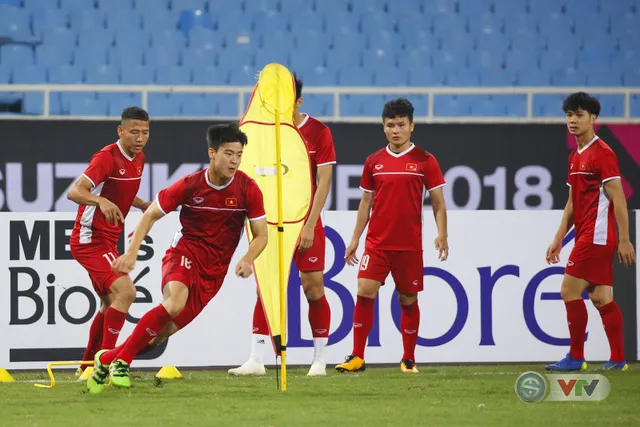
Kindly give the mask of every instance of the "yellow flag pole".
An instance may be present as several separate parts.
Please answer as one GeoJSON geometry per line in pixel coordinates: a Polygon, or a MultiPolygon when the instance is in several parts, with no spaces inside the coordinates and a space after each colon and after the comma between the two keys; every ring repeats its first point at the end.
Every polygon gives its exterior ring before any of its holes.
{"type": "Polygon", "coordinates": [[[286,299],[285,268],[283,251],[284,245],[283,205],[282,196],[282,175],[281,152],[280,113],[276,108],[275,113],[276,169],[277,179],[277,195],[278,217],[278,249],[279,271],[280,309],[281,356],[281,390],[286,391],[287,380],[286,373],[286,299]]]}

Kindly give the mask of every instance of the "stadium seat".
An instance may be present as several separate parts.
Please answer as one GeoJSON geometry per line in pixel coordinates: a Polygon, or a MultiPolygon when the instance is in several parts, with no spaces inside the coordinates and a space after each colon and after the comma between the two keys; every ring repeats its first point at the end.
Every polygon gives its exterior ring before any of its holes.
{"type": "Polygon", "coordinates": [[[434,116],[439,117],[444,117],[467,116],[470,114],[470,105],[464,100],[459,100],[457,95],[439,95],[434,97],[434,116]]]}
{"type": "Polygon", "coordinates": [[[106,27],[115,31],[128,30],[142,28],[143,18],[142,13],[134,10],[128,9],[111,8],[106,11],[106,20],[105,18],[106,27]]]}
{"type": "Polygon", "coordinates": [[[337,77],[335,72],[323,66],[318,66],[312,68],[310,73],[303,74],[304,80],[306,85],[313,86],[333,86],[337,84],[337,77]]]}
{"type": "Polygon", "coordinates": [[[354,67],[345,67],[339,70],[338,75],[338,84],[342,86],[370,86],[374,85],[374,71],[370,68],[356,66],[354,67]]]}
{"type": "Polygon", "coordinates": [[[133,66],[142,65],[144,62],[144,55],[145,47],[137,43],[131,43],[127,44],[122,44],[110,47],[108,52],[109,64],[118,66],[123,65],[128,65],[133,66]]]}
{"type": "Polygon", "coordinates": [[[163,49],[159,47],[157,48],[151,48],[145,51],[144,52],[144,60],[145,65],[155,68],[169,66],[175,66],[180,62],[181,58],[181,54],[178,50],[172,51],[169,49],[163,49]]]}
{"type": "Polygon", "coordinates": [[[513,70],[492,70],[486,69],[480,71],[479,75],[480,81],[481,86],[503,86],[508,87],[515,86],[517,82],[517,72],[513,70]]]}
{"type": "Polygon", "coordinates": [[[13,84],[39,84],[43,83],[47,81],[47,72],[46,68],[42,65],[15,65],[13,71],[13,84]]]}
{"type": "Polygon", "coordinates": [[[0,84],[7,84],[11,83],[12,79],[12,67],[9,65],[0,63],[0,84]]]}
{"type": "Polygon", "coordinates": [[[356,95],[340,95],[340,115],[349,117],[358,116],[362,115],[362,104],[360,98],[356,95]]]}
{"type": "Polygon", "coordinates": [[[120,80],[119,71],[117,67],[112,65],[101,65],[96,67],[92,66],[85,67],[84,77],[87,84],[119,84],[120,80]]]}
{"type": "MultiPolygon", "coordinates": [[[[245,10],[249,12],[261,11],[268,12],[275,11],[292,12],[298,9],[294,7],[288,8],[281,8],[278,0],[254,0],[244,3],[245,10]]],[[[307,6],[310,10],[312,5],[307,6]]]]}
{"type": "Polygon", "coordinates": [[[207,29],[198,27],[192,30],[188,38],[188,48],[209,51],[213,51],[222,48],[225,39],[217,32],[211,29],[207,29]]]}
{"type": "Polygon", "coordinates": [[[68,114],[74,116],[107,116],[108,112],[107,103],[93,96],[82,94],[75,94],[78,96],[71,97],[69,100],[69,105],[68,114]]]}
{"type": "Polygon", "coordinates": [[[220,86],[228,84],[228,72],[220,67],[212,66],[208,66],[206,67],[198,67],[192,68],[192,84],[197,85],[220,85],[220,86]]]}
{"type": "Polygon", "coordinates": [[[480,86],[480,78],[479,74],[476,70],[472,68],[473,69],[460,69],[447,74],[447,85],[456,87],[475,86],[480,86]]]}
{"type": "Polygon", "coordinates": [[[605,95],[595,94],[594,96],[598,99],[601,105],[601,117],[624,117],[624,95],[605,95]]]}
{"type": "Polygon", "coordinates": [[[411,69],[409,72],[409,78],[408,80],[411,86],[428,87],[436,87],[445,85],[446,74],[443,70],[439,69],[427,68],[421,69],[411,69]]]}
{"type": "Polygon", "coordinates": [[[333,69],[337,69],[341,67],[356,66],[361,66],[361,57],[359,52],[347,50],[331,50],[327,52],[326,61],[326,66],[333,69]]]}
{"type": "Polygon", "coordinates": [[[172,10],[180,11],[185,10],[206,10],[207,0],[170,0],[169,4],[172,10]]]}
{"type": "Polygon", "coordinates": [[[243,66],[238,68],[231,71],[229,75],[229,84],[235,86],[254,86],[257,81],[257,71],[258,71],[255,67],[247,66],[243,66]]]}
{"type": "Polygon", "coordinates": [[[180,94],[181,110],[183,116],[196,117],[200,116],[203,117],[216,115],[216,105],[211,98],[211,95],[199,94],[180,94]]]}
{"type": "Polygon", "coordinates": [[[106,14],[104,11],[90,8],[80,7],[81,8],[67,9],[69,12],[70,24],[71,28],[82,32],[83,36],[92,37],[95,30],[105,28],[106,20],[106,14]]]}
{"type": "Polygon", "coordinates": [[[215,65],[217,56],[212,50],[207,50],[196,48],[188,48],[183,51],[182,56],[182,65],[186,67],[196,68],[199,67],[207,67],[215,65]]]}
{"type": "Polygon", "coordinates": [[[158,93],[150,93],[148,96],[148,111],[151,116],[158,117],[181,116],[181,105],[172,98],[170,94],[158,93]]]}
{"type": "Polygon", "coordinates": [[[556,70],[552,73],[550,83],[555,86],[582,86],[587,84],[587,76],[584,70],[571,67],[567,67],[562,69],[556,70]]]}
{"type": "Polygon", "coordinates": [[[31,13],[31,19],[34,35],[41,37],[45,29],[56,28],[66,29],[68,25],[69,21],[68,15],[58,9],[50,9],[38,8],[31,13]]]}
{"type": "MultiPolygon", "coordinates": [[[[234,94],[216,94],[211,96],[215,104],[215,108],[216,114],[220,116],[233,117],[238,117],[238,96],[234,94]]],[[[248,97],[246,100],[248,105],[248,97]]]]}
{"type": "Polygon", "coordinates": [[[83,82],[83,73],[81,68],[76,66],[68,65],[49,66],[48,73],[48,83],[67,84],[75,84],[83,82]]]}
{"type": "Polygon", "coordinates": [[[107,105],[108,116],[120,116],[125,108],[133,106],[141,106],[141,97],[139,93],[115,92],[108,93],[98,93],[97,98],[107,105]]]}
{"type": "MultiPolygon", "coordinates": [[[[107,11],[112,10],[116,10],[131,11],[137,3],[144,3],[143,0],[96,0],[98,8],[107,11]]],[[[156,4],[161,2],[161,0],[156,0],[155,2],[156,4]]]]}
{"type": "Polygon", "coordinates": [[[631,117],[638,118],[640,118],[640,95],[632,95],[630,101],[630,113],[631,117]]]}
{"type": "MultiPolygon", "coordinates": [[[[283,31],[289,31],[289,22],[292,16],[287,12],[283,13],[275,11],[263,12],[265,11],[258,11],[251,14],[251,21],[256,34],[258,35],[262,35],[274,32],[283,31]]],[[[321,24],[316,28],[322,30],[321,24]]]]}
{"type": "Polygon", "coordinates": [[[153,78],[154,70],[147,66],[143,65],[120,64],[120,83],[128,85],[142,85],[149,84],[153,78]]]}
{"type": "Polygon", "coordinates": [[[330,16],[325,20],[323,16],[313,13],[306,12],[304,19],[298,19],[296,14],[292,19],[291,33],[296,34],[302,31],[309,31],[309,30],[321,32],[322,30],[322,25],[324,22],[324,31],[328,34],[333,34],[347,32],[360,28],[360,16],[352,13],[346,13],[330,16]],[[309,26],[309,22],[314,20],[321,25],[320,27],[313,28],[309,26]]]}
{"type": "Polygon", "coordinates": [[[477,117],[500,117],[506,115],[506,105],[500,98],[489,95],[471,95],[469,96],[465,96],[464,102],[469,104],[469,115],[477,117]]]}
{"type": "Polygon", "coordinates": [[[44,96],[42,93],[34,92],[28,92],[23,95],[22,103],[22,113],[30,115],[42,115],[44,112],[44,96]]]}
{"type": "Polygon", "coordinates": [[[30,17],[29,12],[23,9],[7,5],[0,5],[0,38],[6,38],[18,41],[28,39],[32,36],[30,25],[30,17]]]}
{"type": "Polygon", "coordinates": [[[191,72],[188,67],[170,66],[161,67],[156,70],[156,76],[155,83],[159,85],[187,85],[191,83],[191,72]]]}
{"type": "Polygon", "coordinates": [[[178,27],[187,38],[191,30],[197,27],[212,29],[214,28],[213,19],[208,11],[200,10],[184,10],[179,14],[178,27]]]}
{"type": "Polygon", "coordinates": [[[394,67],[383,67],[375,70],[374,81],[375,85],[378,86],[390,87],[391,86],[408,86],[408,72],[404,69],[398,69],[394,67]]]}
{"type": "Polygon", "coordinates": [[[75,49],[74,56],[74,64],[80,67],[104,65],[109,63],[108,56],[109,51],[107,45],[96,45],[94,46],[79,47],[75,49]]]}
{"type": "Polygon", "coordinates": [[[543,117],[562,117],[564,114],[561,107],[564,99],[565,95],[559,95],[540,95],[534,96],[533,101],[533,115],[543,117]]]}
{"type": "MultiPolygon", "coordinates": [[[[389,67],[396,68],[398,64],[397,59],[392,49],[387,50],[383,50],[370,50],[363,52],[362,57],[362,63],[364,68],[369,69],[375,70],[381,68],[389,67]]],[[[406,71],[404,65],[401,69],[406,71]]],[[[404,61],[404,52],[403,54],[403,63],[404,61]]]]}
{"type": "MultiPolygon", "coordinates": [[[[133,4],[136,10],[143,12],[149,12],[153,10],[160,10],[167,11],[169,8],[169,0],[135,0],[133,4]]],[[[111,0],[100,0],[108,2],[111,0]]]]}
{"type": "Polygon", "coordinates": [[[303,106],[301,108],[302,111],[310,115],[315,117],[328,116],[332,114],[332,106],[333,100],[331,95],[319,94],[304,94],[303,98],[304,98],[303,106]]]}
{"type": "Polygon", "coordinates": [[[20,45],[13,45],[9,44],[0,46],[0,59],[2,64],[14,66],[30,65],[34,64],[34,55],[33,50],[30,46],[20,45]]]}

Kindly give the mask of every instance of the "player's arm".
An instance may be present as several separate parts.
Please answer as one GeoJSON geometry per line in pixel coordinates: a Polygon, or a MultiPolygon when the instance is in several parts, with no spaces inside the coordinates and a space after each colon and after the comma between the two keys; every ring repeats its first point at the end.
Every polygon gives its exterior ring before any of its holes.
{"type": "Polygon", "coordinates": [[[237,276],[244,277],[244,278],[248,277],[252,274],[252,270],[251,266],[257,257],[262,253],[266,246],[268,241],[268,230],[266,216],[258,219],[252,220],[251,219],[249,224],[253,237],[249,245],[247,252],[238,263],[235,270],[237,276]]]}
{"type": "Polygon", "coordinates": [[[551,264],[555,264],[559,262],[559,257],[562,246],[562,242],[567,233],[573,225],[573,215],[572,192],[571,186],[569,188],[568,199],[564,209],[562,219],[553,240],[551,244],[547,249],[546,258],[547,263],[551,264]]]}
{"type": "Polygon", "coordinates": [[[351,241],[345,252],[345,258],[347,263],[352,266],[356,265],[359,261],[355,254],[358,247],[361,236],[370,218],[370,214],[373,198],[373,192],[365,189],[363,189],[363,193],[358,210],[356,223],[351,241]]]}
{"type": "Polygon", "coordinates": [[[96,195],[91,192],[91,188],[95,187],[93,182],[85,175],[81,175],[71,186],[67,193],[67,198],[79,205],[92,206],[97,206],[103,213],[108,222],[117,225],[119,221],[124,221],[124,217],[119,208],[114,204],[105,198],[96,195]]]}
{"type": "Polygon", "coordinates": [[[160,208],[157,201],[153,201],[141,218],[135,230],[128,248],[126,252],[122,255],[113,263],[112,268],[115,271],[125,273],[129,273],[134,269],[140,247],[144,239],[150,231],[157,220],[166,215],[160,208]]]}
{"type": "Polygon", "coordinates": [[[145,201],[138,197],[136,197],[133,203],[133,207],[140,209],[144,213],[149,207],[152,203],[151,201],[145,201]]]}
{"type": "Polygon", "coordinates": [[[433,212],[437,228],[438,235],[437,236],[434,243],[436,249],[439,253],[439,259],[444,262],[448,257],[448,237],[446,204],[445,201],[442,186],[429,191],[433,212]]]}
{"type": "Polygon", "coordinates": [[[614,205],[614,213],[618,227],[619,245],[619,255],[620,261],[626,265],[632,265],[635,261],[635,251],[630,241],[629,228],[629,222],[628,211],[625,194],[622,186],[621,179],[617,178],[608,180],[604,183],[604,187],[607,193],[614,205]]]}
{"type": "Polygon", "coordinates": [[[309,248],[313,245],[314,231],[318,220],[324,206],[330,189],[333,171],[333,164],[328,164],[317,167],[317,175],[318,181],[316,191],[312,203],[311,210],[303,228],[299,246],[301,250],[305,250],[309,248]]]}

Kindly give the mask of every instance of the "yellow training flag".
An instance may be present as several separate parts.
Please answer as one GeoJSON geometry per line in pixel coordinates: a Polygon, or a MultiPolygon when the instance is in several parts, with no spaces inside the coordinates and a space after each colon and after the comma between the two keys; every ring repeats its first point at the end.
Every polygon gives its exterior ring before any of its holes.
{"type": "Polygon", "coordinates": [[[295,82],[292,74],[281,64],[269,64],[261,72],[245,114],[240,123],[240,128],[248,137],[248,144],[244,150],[240,169],[256,180],[263,193],[269,230],[267,247],[254,263],[255,276],[277,352],[283,356],[283,366],[285,362],[285,352],[281,352],[282,346],[286,346],[285,326],[286,312],[286,287],[290,272],[290,267],[299,236],[309,211],[312,194],[311,173],[309,156],[305,142],[293,121],[293,110],[295,99],[295,82]]]}

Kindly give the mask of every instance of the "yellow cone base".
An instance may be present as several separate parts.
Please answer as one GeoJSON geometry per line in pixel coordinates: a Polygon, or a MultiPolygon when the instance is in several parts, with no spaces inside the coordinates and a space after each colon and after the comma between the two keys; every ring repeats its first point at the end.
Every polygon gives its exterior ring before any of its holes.
{"type": "Polygon", "coordinates": [[[0,383],[5,382],[13,382],[15,381],[11,375],[10,375],[6,369],[4,369],[0,368],[0,383]]]}
{"type": "Polygon", "coordinates": [[[88,366],[84,371],[78,378],[78,381],[87,381],[90,377],[92,375],[93,371],[94,370],[92,366],[88,366]]]}
{"type": "Polygon", "coordinates": [[[180,373],[176,367],[172,366],[165,366],[160,369],[156,375],[157,378],[166,379],[178,379],[183,378],[182,374],[180,373]]]}

